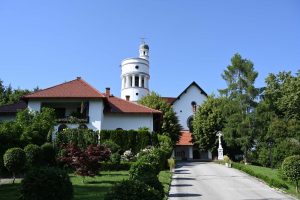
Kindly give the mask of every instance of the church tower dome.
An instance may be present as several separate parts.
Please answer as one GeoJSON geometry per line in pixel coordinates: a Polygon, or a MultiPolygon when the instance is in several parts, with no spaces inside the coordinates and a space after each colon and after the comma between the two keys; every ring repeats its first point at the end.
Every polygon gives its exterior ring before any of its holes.
{"type": "Polygon", "coordinates": [[[121,98],[123,99],[127,99],[128,101],[128,96],[130,101],[136,102],[137,101],[149,93],[149,81],[150,77],[149,72],[149,47],[145,42],[141,42],[143,43],[139,46],[139,57],[135,58],[128,58],[123,60],[121,64],[121,78],[122,82],[121,91],[121,98]]]}

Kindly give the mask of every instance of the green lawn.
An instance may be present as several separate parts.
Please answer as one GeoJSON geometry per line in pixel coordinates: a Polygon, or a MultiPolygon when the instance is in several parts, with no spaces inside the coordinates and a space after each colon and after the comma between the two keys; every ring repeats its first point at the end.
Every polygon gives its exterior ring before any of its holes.
{"type": "MultiPolygon", "coordinates": [[[[85,179],[85,183],[82,182],[82,177],[76,176],[74,174],[70,174],[71,179],[74,189],[74,200],[98,200],[103,199],[105,194],[115,183],[119,182],[124,179],[128,179],[128,171],[118,171],[110,172],[106,172],[101,172],[101,175],[93,178],[89,178],[89,177],[85,179]]],[[[4,185],[0,185],[0,200],[17,200],[19,195],[19,191],[20,183],[13,184],[15,185],[10,184],[4,185]]],[[[159,175],[159,180],[163,183],[166,194],[168,194],[171,180],[171,173],[168,171],[162,171],[159,175]]]]}
{"type": "MultiPolygon", "coordinates": [[[[266,176],[270,179],[273,179],[277,181],[285,183],[288,187],[288,189],[283,189],[282,187],[282,190],[299,198],[300,200],[300,194],[296,194],[295,190],[296,190],[294,185],[286,180],[284,180],[278,175],[278,171],[277,169],[273,169],[265,167],[250,165],[243,165],[244,168],[252,170],[256,175],[257,178],[260,178],[260,176],[266,176]]],[[[265,181],[269,186],[271,184],[265,181]]],[[[248,172],[246,171],[245,171],[246,173],[248,172]]],[[[242,164],[237,164],[240,165],[242,164]]],[[[243,169],[242,171],[244,171],[243,169]]],[[[251,173],[250,175],[252,175],[251,173]]],[[[233,165],[234,167],[234,164],[233,165]]]]}

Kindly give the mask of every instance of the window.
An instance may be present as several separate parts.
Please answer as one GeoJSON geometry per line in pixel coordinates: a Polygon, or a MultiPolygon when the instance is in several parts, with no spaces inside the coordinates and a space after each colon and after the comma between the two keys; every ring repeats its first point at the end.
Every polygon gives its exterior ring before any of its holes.
{"type": "Polygon", "coordinates": [[[194,101],[191,102],[193,112],[196,112],[197,108],[197,103],[194,101]]]}
{"type": "Polygon", "coordinates": [[[193,131],[193,116],[190,116],[187,120],[187,127],[188,127],[190,132],[192,133],[193,131]]]}
{"type": "Polygon", "coordinates": [[[135,76],[135,87],[138,87],[139,85],[139,77],[137,76],[135,76]]]}
{"type": "Polygon", "coordinates": [[[138,94],[140,93],[136,93],[136,96],[140,95],[138,94]]]}
{"type": "Polygon", "coordinates": [[[139,69],[139,66],[137,65],[136,64],[135,69],[139,69]]]}
{"type": "Polygon", "coordinates": [[[66,109],[64,108],[55,108],[55,112],[56,118],[61,119],[61,118],[65,118],[66,109]]]}
{"type": "Polygon", "coordinates": [[[144,78],[142,76],[142,86],[140,86],[144,88],[145,87],[144,84],[144,78]]]}

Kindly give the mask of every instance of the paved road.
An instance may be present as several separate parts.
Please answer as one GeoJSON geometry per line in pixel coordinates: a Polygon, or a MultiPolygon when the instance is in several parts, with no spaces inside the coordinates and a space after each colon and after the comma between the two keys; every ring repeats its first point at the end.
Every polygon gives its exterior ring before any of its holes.
{"type": "Polygon", "coordinates": [[[182,163],[176,168],[174,173],[169,196],[169,200],[193,200],[197,199],[202,200],[289,200],[293,198],[271,188],[258,180],[243,173],[235,169],[225,167],[225,166],[213,163],[191,162],[185,162],[187,163],[182,163]]]}

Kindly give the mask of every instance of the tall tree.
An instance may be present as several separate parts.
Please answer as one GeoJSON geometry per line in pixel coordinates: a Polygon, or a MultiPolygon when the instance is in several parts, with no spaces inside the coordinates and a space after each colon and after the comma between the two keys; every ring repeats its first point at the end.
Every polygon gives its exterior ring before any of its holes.
{"type": "Polygon", "coordinates": [[[174,146],[178,140],[179,140],[181,127],[179,123],[179,121],[175,113],[170,105],[160,97],[157,93],[153,92],[151,92],[146,96],[139,100],[139,103],[153,109],[160,110],[162,113],[162,120],[160,129],[160,133],[164,135],[166,135],[170,137],[173,143],[174,146]]]}
{"type": "Polygon", "coordinates": [[[223,130],[224,134],[224,138],[227,144],[232,147],[237,147],[241,149],[244,153],[245,162],[247,159],[247,154],[249,149],[253,147],[254,141],[254,117],[252,113],[256,104],[256,99],[258,95],[259,91],[254,85],[256,79],[258,74],[254,69],[253,64],[250,60],[244,59],[239,54],[235,54],[231,60],[231,65],[229,65],[222,75],[222,78],[227,82],[227,88],[219,91],[222,96],[227,98],[231,101],[225,112],[230,113],[227,117],[227,121],[226,125],[223,130]]]}

